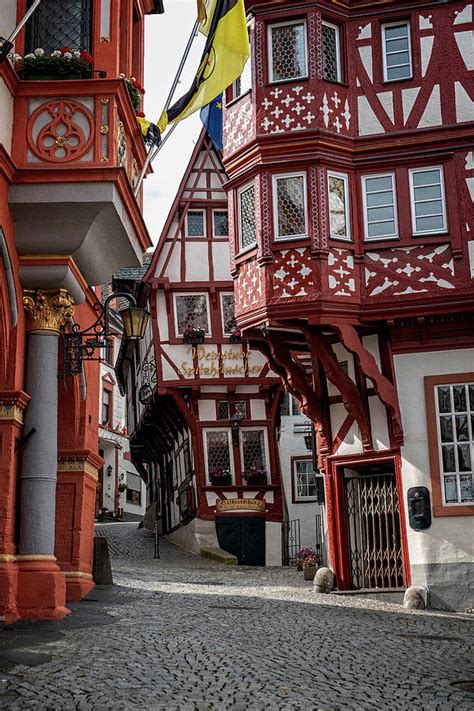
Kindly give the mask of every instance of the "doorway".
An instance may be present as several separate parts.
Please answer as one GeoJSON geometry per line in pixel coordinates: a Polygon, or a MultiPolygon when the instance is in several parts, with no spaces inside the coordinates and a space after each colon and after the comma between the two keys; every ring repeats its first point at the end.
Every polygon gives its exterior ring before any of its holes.
{"type": "Polygon", "coordinates": [[[265,518],[257,516],[220,516],[216,518],[216,527],[219,544],[222,549],[236,556],[238,560],[239,565],[260,566],[265,566],[265,518]]]}
{"type": "Polygon", "coordinates": [[[355,589],[375,589],[401,588],[405,586],[399,504],[395,472],[392,462],[385,462],[376,465],[344,468],[344,499],[345,505],[350,588],[355,589]]]}

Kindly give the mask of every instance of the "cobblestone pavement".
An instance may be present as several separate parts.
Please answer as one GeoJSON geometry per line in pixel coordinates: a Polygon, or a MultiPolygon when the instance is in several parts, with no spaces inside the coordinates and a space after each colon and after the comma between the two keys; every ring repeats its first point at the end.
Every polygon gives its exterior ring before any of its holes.
{"type": "Polygon", "coordinates": [[[307,709],[420,709],[461,710],[474,709],[474,695],[453,684],[474,679],[472,662],[473,620],[467,616],[447,613],[409,612],[395,605],[313,594],[310,587],[294,569],[229,567],[188,554],[162,540],[160,561],[153,558],[153,536],[131,524],[99,526],[97,532],[108,537],[113,563],[115,587],[91,592],[88,600],[72,606],[73,612],[63,623],[37,623],[33,625],[18,625],[0,635],[26,635],[22,652],[42,655],[41,659],[11,666],[0,683],[0,708],[92,711],[144,709],[198,711],[212,709],[292,710],[307,709]]]}

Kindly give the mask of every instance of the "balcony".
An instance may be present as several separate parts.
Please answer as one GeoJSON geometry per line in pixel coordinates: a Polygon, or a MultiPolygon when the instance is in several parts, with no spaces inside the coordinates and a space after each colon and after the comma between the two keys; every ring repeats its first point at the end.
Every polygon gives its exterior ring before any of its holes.
{"type": "Polygon", "coordinates": [[[101,284],[122,267],[140,264],[142,254],[151,244],[141,212],[140,203],[134,196],[133,189],[146,157],[146,152],[125,83],[119,79],[92,79],[88,80],[19,81],[15,94],[12,157],[17,169],[8,197],[16,226],[17,246],[20,255],[66,255],[71,256],[89,285],[101,284]]]}

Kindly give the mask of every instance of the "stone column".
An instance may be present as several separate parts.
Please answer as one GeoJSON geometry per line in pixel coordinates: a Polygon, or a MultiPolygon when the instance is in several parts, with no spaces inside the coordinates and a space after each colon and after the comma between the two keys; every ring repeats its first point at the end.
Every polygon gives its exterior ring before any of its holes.
{"type": "Polygon", "coordinates": [[[66,613],[64,606],[65,582],[56,565],[54,556],[57,466],[58,351],[60,327],[73,312],[73,300],[65,289],[24,290],[23,303],[28,315],[27,328],[29,334],[26,361],[26,391],[31,399],[25,413],[24,432],[26,436],[31,432],[22,452],[20,495],[20,536],[18,560],[22,571],[28,578],[21,587],[24,597],[22,602],[23,616],[36,617],[59,617],[66,613]],[[36,588],[36,596],[26,590],[28,584],[36,588]]]}

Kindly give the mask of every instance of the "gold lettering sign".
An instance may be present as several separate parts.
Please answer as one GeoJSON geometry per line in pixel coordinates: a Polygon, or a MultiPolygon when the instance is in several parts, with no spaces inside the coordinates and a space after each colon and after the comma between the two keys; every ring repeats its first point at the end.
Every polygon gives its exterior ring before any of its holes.
{"type": "Polygon", "coordinates": [[[243,498],[239,499],[217,500],[216,505],[216,512],[224,512],[240,510],[252,511],[265,512],[265,500],[253,499],[247,499],[243,498]]]}
{"type": "Polygon", "coordinates": [[[194,346],[189,349],[189,361],[183,361],[178,370],[178,374],[187,378],[192,378],[196,376],[212,378],[230,376],[238,377],[253,376],[257,377],[261,373],[262,365],[250,365],[248,361],[249,356],[248,352],[241,350],[224,350],[220,352],[216,350],[208,351],[202,346],[194,346]]]}

